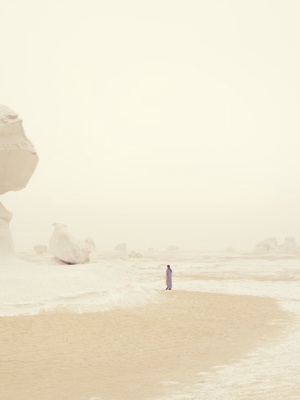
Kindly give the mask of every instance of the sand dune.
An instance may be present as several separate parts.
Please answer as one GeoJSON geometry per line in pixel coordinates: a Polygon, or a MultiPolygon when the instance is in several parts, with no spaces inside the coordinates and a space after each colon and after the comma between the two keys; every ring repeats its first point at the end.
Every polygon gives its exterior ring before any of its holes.
{"type": "Polygon", "coordinates": [[[127,309],[118,309],[100,313],[86,314],[56,313],[17,317],[1,317],[0,322],[0,379],[1,385],[0,400],[88,400],[93,397],[103,400],[130,400],[150,398],[177,390],[184,391],[184,386],[201,381],[198,372],[209,370],[211,367],[236,361],[263,341],[269,340],[281,331],[280,325],[269,325],[270,321],[274,319],[286,320],[288,316],[278,308],[274,300],[255,297],[172,291],[160,293],[158,303],[127,309]],[[163,382],[179,382],[170,386],[163,382]]]}

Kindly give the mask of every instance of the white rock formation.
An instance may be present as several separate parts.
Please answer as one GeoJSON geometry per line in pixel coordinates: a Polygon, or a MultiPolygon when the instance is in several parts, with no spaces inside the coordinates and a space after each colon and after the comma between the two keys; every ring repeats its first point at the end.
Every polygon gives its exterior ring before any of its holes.
{"type": "Polygon", "coordinates": [[[133,251],[132,250],[129,254],[129,257],[134,258],[143,258],[143,255],[140,253],[133,251]]]}
{"type": "Polygon", "coordinates": [[[41,255],[47,251],[47,246],[43,245],[38,245],[34,246],[34,249],[36,253],[41,255]]]}
{"type": "Polygon", "coordinates": [[[179,247],[174,245],[169,246],[167,248],[167,252],[175,254],[179,253],[179,247]]]}
{"type": "Polygon", "coordinates": [[[12,213],[5,209],[5,208],[0,202],[0,259],[11,257],[14,253],[13,241],[12,238],[9,227],[9,223],[12,218],[12,213]]]}
{"type": "Polygon", "coordinates": [[[125,243],[120,243],[122,244],[118,244],[115,248],[115,252],[116,251],[119,253],[125,253],[127,252],[126,245],[125,243]]]}
{"type": "Polygon", "coordinates": [[[276,238],[272,237],[264,240],[259,243],[255,246],[254,253],[257,254],[269,254],[292,255],[299,255],[300,253],[300,247],[298,246],[294,237],[289,237],[285,238],[284,242],[282,245],[278,245],[277,242],[276,238]]]}
{"type": "Polygon", "coordinates": [[[281,254],[290,255],[295,255],[300,254],[300,247],[298,246],[294,237],[286,237],[283,244],[277,247],[277,253],[281,254]]]}
{"type": "Polygon", "coordinates": [[[257,254],[275,254],[277,251],[278,246],[277,241],[275,237],[269,237],[271,238],[267,238],[260,242],[255,246],[254,253],[257,254]]]}
{"type": "Polygon", "coordinates": [[[90,259],[95,259],[97,256],[96,247],[94,241],[91,237],[89,237],[85,239],[86,245],[89,250],[90,259]]]}
{"type": "MultiPolygon", "coordinates": [[[[15,112],[5,106],[0,105],[0,195],[10,191],[16,191],[25,188],[36,168],[38,161],[38,157],[33,145],[26,136],[22,125],[22,121],[15,112]]],[[[12,214],[4,208],[0,202],[0,257],[14,252],[12,239],[9,228],[9,222],[12,218],[12,214]]]]}
{"type": "Polygon", "coordinates": [[[59,259],[67,263],[72,264],[80,264],[87,263],[91,260],[89,255],[90,251],[87,246],[86,241],[79,240],[70,235],[65,224],[54,223],[53,225],[55,229],[50,239],[49,244],[49,248],[52,254],[59,259]]]}

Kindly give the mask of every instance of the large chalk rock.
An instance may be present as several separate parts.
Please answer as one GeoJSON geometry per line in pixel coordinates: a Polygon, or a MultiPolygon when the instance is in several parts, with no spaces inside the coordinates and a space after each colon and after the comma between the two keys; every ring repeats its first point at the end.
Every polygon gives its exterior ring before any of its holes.
{"type": "Polygon", "coordinates": [[[278,246],[277,241],[275,237],[269,237],[271,238],[267,238],[260,242],[255,246],[254,253],[257,254],[275,254],[277,251],[278,246]]]}
{"type": "Polygon", "coordinates": [[[72,264],[80,264],[87,263],[91,260],[89,255],[90,251],[87,246],[86,241],[79,240],[70,235],[65,224],[54,223],[53,225],[55,229],[50,239],[49,244],[49,248],[52,254],[59,259],[67,263],[72,264]]]}
{"type": "Polygon", "coordinates": [[[0,202],[0,259],[3,259],[11,257],[14,253],[14,249],[13,242],[9,227],[9,224],[12,218],[12,213],[5,209],[5,208],[0,202]]]}
{"type": "Polygon", "coordinates": [[[0,105],[0,189],[0,194],[3,194],[9,191],[16,191],[25,188],[36,168],[38,161],[38,157],[35,149],[33,145],[26,136],[22,125],[22,121],[15,112],[5,106],[0,105]]]}
{"type": "Polygon", "coordinates": [[[300,247],[298,246],[294,237],[286,237],[283,244],[279,246],[278,245],[277,253],[281,254],[290,255],[295,255],[300,254],[300,247]]]}

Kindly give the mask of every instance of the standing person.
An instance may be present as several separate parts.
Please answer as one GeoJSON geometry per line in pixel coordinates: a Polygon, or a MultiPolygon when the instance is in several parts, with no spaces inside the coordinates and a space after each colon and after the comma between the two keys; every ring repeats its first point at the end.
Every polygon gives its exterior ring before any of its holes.
{"type": "Polygon", "coordinates": [[[172,268],[171,270],[170,265],[167,265],[166,276],[166,284],[167,286],[166,290],[171,290],[172,288],[172,268]]]}

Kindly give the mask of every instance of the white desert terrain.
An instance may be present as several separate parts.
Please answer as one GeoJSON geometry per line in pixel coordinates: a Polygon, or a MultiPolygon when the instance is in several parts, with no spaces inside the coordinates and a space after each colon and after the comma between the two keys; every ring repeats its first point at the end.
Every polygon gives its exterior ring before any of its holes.
{"type": "MultiPolygon", "coordinates": [[[[0,70],[0,400],[300,400],[300,271],[299,174],[300,168],[300,100],[299,1],[248,1],[96,0],[82,1],[0,0],[1,63],[0,70]],[[172,270],[172,290],[165,290],[167,264],[172,270]]],[[[168,289],[171,285],[171,273],[168,268],[168,289]]]]}
{"type": "Polygon", "coordinates": [[[60,400],[175,399],[216,399],[220,400],[261,399],[278,399],[283,396],[290,400],[299,399],[300,387],[298,379],[300,371],[299,353],[300,347],[300,290],[299,259],[295,257],[222,256],[187,253],[168,260],[173,270],[173,291],[165,291],[165,254],[135,259],[115,253],[100,253],[90,264],[66,265],[49,254],[19,254],[15,259],[1,264],[0,305],[1,400],[13,400],[20,398],[25,400],[52,399],[60,400]]]}

